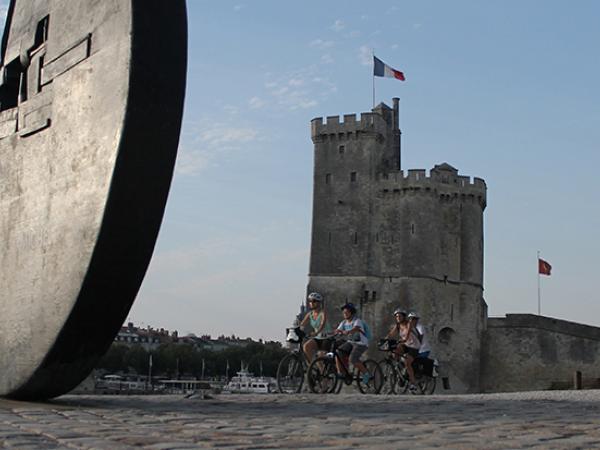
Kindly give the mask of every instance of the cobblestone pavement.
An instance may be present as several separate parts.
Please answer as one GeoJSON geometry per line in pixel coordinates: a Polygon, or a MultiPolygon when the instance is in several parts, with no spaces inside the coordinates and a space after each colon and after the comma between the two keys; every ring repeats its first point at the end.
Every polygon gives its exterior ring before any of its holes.
{"type": "Polygon", "coordinates": [[[352,394],[321,396],[305,394],[297,395],[222,395],[209,399],[186,399],[179,396],[65,396],[48,403],[28,403],[0,400],[0,448],[35,449],[120,449],[140,448],[156,450],[206,448],[248,449],[338,449],[361,448],[376,449],[425,448],[488,449],[521,448],[600,448],[600,391],[554,391],[505,394],[418,397],[414,396],[367,396],[352,394]]]}

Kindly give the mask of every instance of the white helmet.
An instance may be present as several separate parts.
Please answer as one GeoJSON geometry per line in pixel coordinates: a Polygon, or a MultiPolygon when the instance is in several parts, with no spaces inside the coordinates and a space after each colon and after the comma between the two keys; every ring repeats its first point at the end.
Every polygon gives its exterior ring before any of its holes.
{"type": "Polygon", "coordinates": [[[417,313],[413,311],[414,312],[410,312],[407,317],[408,317],[408,319],[414,318],[419,319],[419,317],[418,313],[417,313]]]}
{"type": "Polygon", "coordinates": [[[313,292],[308,295],[308,300],[314,300],[312,301],[322,302],[323,300],[323,299],[322,295],[316,292],[313,292]]]}

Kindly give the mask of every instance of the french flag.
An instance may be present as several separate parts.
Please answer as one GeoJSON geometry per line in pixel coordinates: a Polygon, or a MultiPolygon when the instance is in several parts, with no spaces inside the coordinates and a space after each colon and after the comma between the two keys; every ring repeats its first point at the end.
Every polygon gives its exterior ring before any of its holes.
{"type": "Polygon", "coordinates": [[[379,59],[373,55],[374,61],[374,73],[373,71],[374,76],[395,78],[402,81],[406,81],[403,72],[394,69],[383,62],[379,59]]]}

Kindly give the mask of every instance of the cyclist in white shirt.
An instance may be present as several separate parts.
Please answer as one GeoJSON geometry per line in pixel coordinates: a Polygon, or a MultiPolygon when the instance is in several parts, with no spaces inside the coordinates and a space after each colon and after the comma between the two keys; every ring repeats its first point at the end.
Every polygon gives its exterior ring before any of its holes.
{"type": "Polygon", "coordinates": [[[423,325],[419,321],[419,315],[415,312],[411,312],[408,316],[408,321],[413,320],[414,324],[414,328],[417,332],[420,337],[420,344],[418,356],[424,358],[428,358],[431,351],[431,349],[427,338],[427,334],[423,325]]]}
{"type": "MultiPolygon", "coordinates": [[[[361,362],[360,358],[367,349],[369,343],[362,320],[356,317],[356,307],[351,303],[346,303],[341,308],[344,318],[334,333],[348,336],[349,340],[343,344],[338,348],[339,352],[350,360],[350,361],[359,371],[362,376],[363,383],[368,384],[371,377],[363,363],[361,362]]],[[[339,374],[344,372],[338,360],[336,359],[337,370],[339,374]]]]}

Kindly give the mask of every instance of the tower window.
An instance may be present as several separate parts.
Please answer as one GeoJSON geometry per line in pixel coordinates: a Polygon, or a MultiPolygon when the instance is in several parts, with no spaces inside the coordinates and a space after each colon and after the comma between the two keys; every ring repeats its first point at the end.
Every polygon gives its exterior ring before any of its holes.
{"type": "Polygon", "coordinates": [[[354,244],[357,244],[358,242],[358,234],[356,231],[354,234],[354,244]]]}
{"type": "Polygon", "coordinates": [[[411,224],[411,234],[415,234],[415,224],[411,224]]]}
{"type": "Polygon", "coordinates": [[[339,154],[344,154],[345,152],[345,147],[344,145],[340,145],[339,148],[339,154]]]}
{"type": "Polygon", "coordinates": [[[325,176],[325,184],[330,184],[331,180],[331,174],[329,173],[328,172],[325,176]]]}
{"type": "Polygon", "coordinates": [[[369,295],[369,291],[365,289],[363,298],[364,302],[368,302],[369,295]]]}
{"type": "Polygon", "coordinates": [[[330,244],[332,240],[332,235],[330,231],[328,234],[328,243],[330,244]]]}
{"type": "Polygon", "coordinates": [[[350,176],[350,180],[351,182],[355,182],[357,178],[357,172],[351,172],[350,176]]]}
{"type": "Polygon", "coordinates": [[[372,291],[372,301],[375,302],[377,297],[377,293],[376,291],[372,291]]]}

